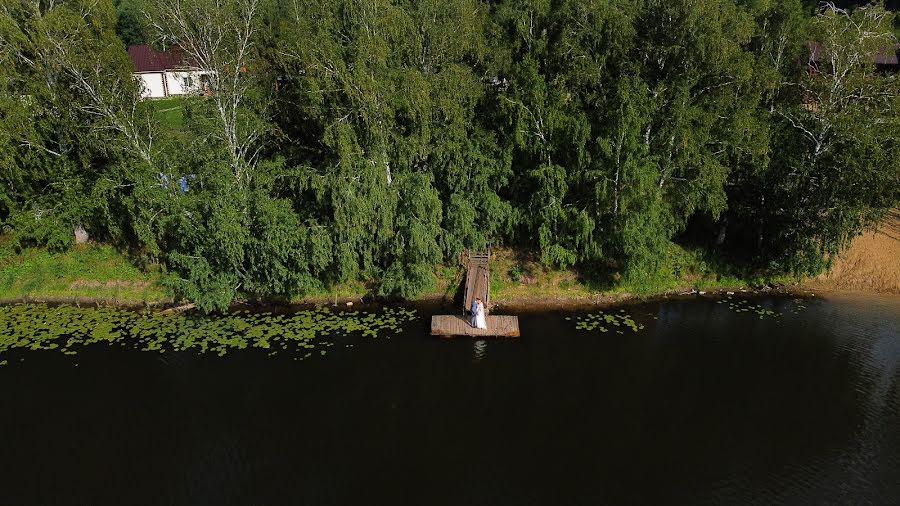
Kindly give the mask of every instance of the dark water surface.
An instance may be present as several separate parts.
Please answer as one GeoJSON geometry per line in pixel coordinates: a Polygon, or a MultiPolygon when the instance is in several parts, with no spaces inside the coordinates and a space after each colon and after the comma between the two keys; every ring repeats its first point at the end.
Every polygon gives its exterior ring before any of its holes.
{"type": "Polygon", "coordinates": [[[626,307],[629,314],[646,328],[637,333],[579,331],[564,313],[521,315],[522,339],[502,341],[440,340],[427,336],[427,313],[392,340],[343,337],[327,356],[301,361],[251,348],[221,357],[190,352],[150,353],[100,345],[81,350],[76,358],[47,351],[6,353],[9,364],[0,368],[0,493],[3,504],[171,504],[184,505],[257,504],[586,505],[615,504],[900,504],[900,297],[833,298],[798,301],[788,296],[750,299],[782,316],[759,318],[755,312],[737,312],[714,300],[680,300],[626,307]]]}

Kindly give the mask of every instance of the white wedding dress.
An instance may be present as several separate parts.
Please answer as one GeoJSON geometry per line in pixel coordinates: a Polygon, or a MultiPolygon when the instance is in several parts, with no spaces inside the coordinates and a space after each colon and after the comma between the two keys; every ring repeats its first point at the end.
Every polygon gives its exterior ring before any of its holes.
{"type": "Polygon", "coordinates": [[[485,309],[483,304],[478,304],[478,311],[476,314],[476,328],[487,329],[486,319],[485,314],[485,309]]]}

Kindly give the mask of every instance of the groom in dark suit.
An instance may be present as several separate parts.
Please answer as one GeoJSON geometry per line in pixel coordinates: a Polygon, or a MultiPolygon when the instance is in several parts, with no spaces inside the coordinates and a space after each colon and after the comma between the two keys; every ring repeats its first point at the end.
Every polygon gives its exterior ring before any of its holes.
{"type": "Polygon", "coordinates": [[[470,309],[470,313],[471,317],[470,320],[470,324],[473,328],[477,326],[476,320],[477,316],[478,309],[477,298],[473,298],[470,309]]]}

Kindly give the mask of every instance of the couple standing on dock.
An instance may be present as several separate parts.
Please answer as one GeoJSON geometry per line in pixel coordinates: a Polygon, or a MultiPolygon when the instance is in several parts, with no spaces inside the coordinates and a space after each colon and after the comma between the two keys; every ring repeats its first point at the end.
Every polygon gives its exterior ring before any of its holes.
{"type": "Polygon", "coordinates": [[[470,310],[471,314],[471,323],[472,327],[482,329],[487,329],[485,313],[485,307],[483,301],[477,296],[472,302],[470,310]]]}

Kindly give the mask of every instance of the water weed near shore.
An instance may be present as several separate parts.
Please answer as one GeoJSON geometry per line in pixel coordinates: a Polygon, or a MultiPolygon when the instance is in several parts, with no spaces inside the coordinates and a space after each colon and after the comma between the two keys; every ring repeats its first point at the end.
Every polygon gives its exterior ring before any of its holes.
{"type": "Polygon", "coordinates": [[[717,304],[723,305],[727,305],[728,309],[737,313],[750,313],[754,314],[761,320],[765,318],[780,318],[787,312],[798,315],[800,311],[807,309],[803,299],[794,298],[790,307],[778,309],[772,309],[761,304],[755,304],[750,300],[743,299],[739,300],[735,300],[731,297],[717,301],[717,304]]]}
{"type": "Polygon", "coordinates": [[[134,312],[109,308],[81,308],[65,305],[57,306],[35,305],[0,306],[0,354],[12,349],[57,350],[67,355],[74,355],[83,347],[99,343],[118,344],[149,352],[183,351],[212,352],[222,356],[230,351],[251,348],[269,349],[271,354],[281,351],[295,354],[300,358],[306,358],[316,351],[323,355],[332,344],[326,337],[356,334],[368,338],[386,337],[402,332],[402,324],[416,319],[416,309],[388,308],[378,311],[357,311],[337,312],[323,306],[307,310],[285,313],[239,311],[218,317],[190,315],[165,315],[154,312],[134,312]]]}

